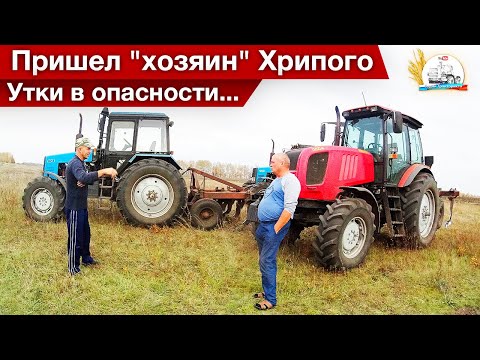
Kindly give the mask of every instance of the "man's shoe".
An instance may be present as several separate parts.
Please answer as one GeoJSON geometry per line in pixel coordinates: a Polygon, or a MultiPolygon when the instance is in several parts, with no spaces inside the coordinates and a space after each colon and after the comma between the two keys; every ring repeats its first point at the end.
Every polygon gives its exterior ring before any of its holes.
{"type": "Polygon", "coordinates": [[[86,266],[91,265],[97,265],[98,263],[97,261],[90,257],[89,259],[83,260],[82,259],[82,264],[86,266]]]}

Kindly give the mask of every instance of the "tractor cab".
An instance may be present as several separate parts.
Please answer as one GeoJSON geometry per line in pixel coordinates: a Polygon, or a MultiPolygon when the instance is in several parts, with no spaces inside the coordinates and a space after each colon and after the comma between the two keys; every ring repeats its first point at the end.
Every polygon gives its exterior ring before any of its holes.
{"type": "MultiPolygon", "coordinates": [[[[89,187],[89,197],[98,198],[100,202],[104,203],[103,199],[110,200],[115,197],[118,181],[132,165],[144,160],[157,159],[168,163],[179,169],[181,168],[172,157],[173,153],[170,149],[170,135],[169,130],[173,123],[165,113],[126,112],[109,112],[108,108],[104,108],[99,115],[97,129],[99,133],[99,141],[91,162],[86,162],[91,171],[112,167],[116,169],[118,173],[117,184],[108,178],[103,178],[89,187]]],[[[111,206],[111,202],[107,202],[107,207],[111,206]]]]}
{"type": "Polygon", "coordinates": [[[171,157],[169,129],[173,124],[169,117],[163,113],[121,112],[113,112],[109,113],[106,107],[100,114],[98,121],[99,141],[96,154],[93,160],[97,168],[102,167],[115,167],[120,174],[127,168],[129,164],[146,157],[171,157]]]}
{"type": "Polygon", "coordinates": [[[374,160],[374,183],[379,184],[397,184],[403,174],[412,164],[423,163],[423,153],[419,131],[422,125],[419,121],[402,113],[378,106],[370,106],[350,110],[342,112],[345,122],[341,145],[347,147],[354,148],[371,153],[374,160]]]}

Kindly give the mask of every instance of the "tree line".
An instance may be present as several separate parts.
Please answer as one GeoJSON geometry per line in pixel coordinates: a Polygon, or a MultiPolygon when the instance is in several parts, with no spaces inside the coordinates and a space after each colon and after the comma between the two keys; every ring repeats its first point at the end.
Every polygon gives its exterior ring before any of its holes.
{"type": "Polygon", "coordinates": [[[251,177],[252,173],[252,167],[247,165],[242,165],[238,164],[217,162],[212,162],[208,160],[179,160],[178,163],[184,171],[185,170],[190,167],[195,168],[201,170],[218,177],[228,180],[239,180],[246,181],[251,177]]]}
{"type": "Polygon", "coordinates": [[[12,154],[8,152],[0,152],[0,162],[9,163],[15,163],[15,162],[14,158],[12,154]]]}

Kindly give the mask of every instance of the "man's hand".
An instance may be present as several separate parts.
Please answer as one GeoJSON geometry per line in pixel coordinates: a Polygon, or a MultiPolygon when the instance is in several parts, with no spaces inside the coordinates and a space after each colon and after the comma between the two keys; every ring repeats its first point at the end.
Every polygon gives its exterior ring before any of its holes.
{"type": "Polygon", "coordinates": [[[274,229],[275,233],[278,234],[279,232],[283,227],[290,219],[291,218],[291,214],[286,210],[284,209],[282,212],[280,217],[276,223],[275,222],[274,229]]]}
{"type": "Polygon", "coordinates": [[[101,177],[106,175],[110,176],[112,179],[116,179],[115,178],[118,174],[116,170],[116,169],[109,167],[111,168],[108,168],[102,169],[98,171],[98,176],[101,177]]]}
{"type": "Polygon", "coordinates": [[[79,181],[77,181],[77,186],[80,187],[84,187],[85,185],[85,184],[79,181]]]}
{"type": "Polygon", "coordinates": [[[283,226],[280,226],[278,223],[278,221],[274,226],[274,228],[275,234],[279,234],[278,233],[281,229],[283,226]]]}

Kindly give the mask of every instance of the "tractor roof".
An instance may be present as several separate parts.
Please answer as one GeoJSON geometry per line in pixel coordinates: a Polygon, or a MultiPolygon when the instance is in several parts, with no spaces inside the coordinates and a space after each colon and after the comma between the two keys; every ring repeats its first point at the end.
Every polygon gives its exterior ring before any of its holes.
{"type": "Polygon", "coordinates": [[[110,118],[123,119],[141,118],[156,119],[169,119],[169,117],[164,113],[142,112],[111,112],[109,115],[110,118]]]}
{"type": "MultiPolygon", "coordinates": [[[[390,114],[393,110],[382,106],[376,105],[372,105],[370,106],[356,108],[344,111],[342,114],[345,119],[349,119],[369,116],[374,116],[382,114],[390,114]]],[[[423,125],[421,122],[410,116],[402,113],[403,121],[407,123],[417,129],[422,127],[423,125]]]]}

